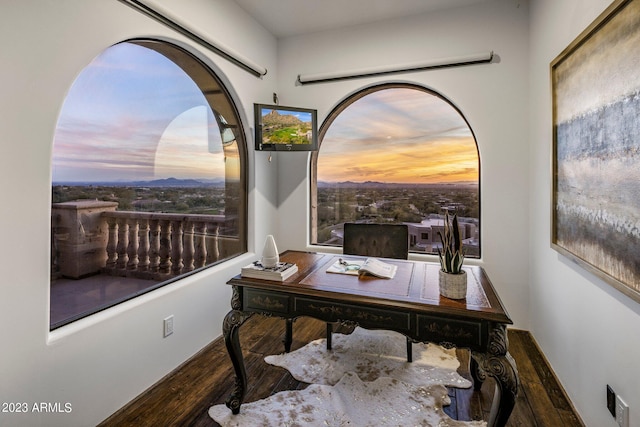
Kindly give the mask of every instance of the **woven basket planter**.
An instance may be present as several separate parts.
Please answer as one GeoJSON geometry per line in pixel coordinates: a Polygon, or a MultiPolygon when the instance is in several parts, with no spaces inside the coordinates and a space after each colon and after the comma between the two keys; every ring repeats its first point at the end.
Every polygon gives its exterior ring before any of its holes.
{"type": "Polygon", "coordinates": [[[439,272],[439,286],[441,295],[451,299],[462,299],[466,298],[467,288],[467,272],[464,270],[459,274],[444,273],[441,269],[439,272]]]}

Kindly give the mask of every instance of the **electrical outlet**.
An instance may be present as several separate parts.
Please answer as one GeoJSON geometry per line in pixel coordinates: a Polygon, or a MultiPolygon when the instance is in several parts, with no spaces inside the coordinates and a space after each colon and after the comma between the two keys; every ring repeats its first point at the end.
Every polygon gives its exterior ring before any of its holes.
{"type": "Polygon", "coordinates": [[[174,333],[174,317],[175,316],[171,315],[167,317],[163,320],[164,331],[163,336],[164,337],[166,337],[174,333]]]}
{"type": "Polygon", "coordinates": [[[615,413],[616,421],[620,427],[629,427],[629,407],[622,399],[619,395],[616,395],[615,404],[615,413]]]}

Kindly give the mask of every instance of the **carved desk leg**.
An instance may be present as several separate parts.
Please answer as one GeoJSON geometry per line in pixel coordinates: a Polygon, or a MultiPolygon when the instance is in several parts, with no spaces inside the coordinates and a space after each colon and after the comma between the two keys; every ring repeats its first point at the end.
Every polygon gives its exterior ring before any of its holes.
{"type": "Polygon", "coordinates": [[[470,370],[474,383],[474,390],[477,391],[481,390],[482,385],[486,379],[486,375],[479,366],[477,360],[472,356],[470,360],[470,370]]]}
{"type": "Polygon", "coordinates": [[[292,343],[293,323],[293,319],[289,318],[285,320],[285,334],[283,342],[284,342],[285,352],[288,353],[290,352],[292,343]]]}
{"type": "Polygon", "coordinates": [[[227,399],[225,403],[227,407],[231,409],[233,414],[238,414],[245,395],[247,382],[245,366],[239,341],[239,327],[254,313],[246,313],[239,310],[240,306],[238,289],[234,285],[233,289],[232,306],[233,308],[226,316],[223,323],[223,334],[227,350],[233,365],[236,377],[233,391],[227,399]]]}
{"type": "Polygon", "coordinates": [[[515,404],[519,382],[518,371],[514,360],[508,352],[508,342],[505,324],[496,324],[490,332],[488,349],[486,353],[472,352],[472,360],[471,367],[474,380],[481,382],[485,380],[487,375],[492,376],[496,381],[496,389],[489,419],[488,426],[494,426],[501,427],[505,426],[515,404]]]}

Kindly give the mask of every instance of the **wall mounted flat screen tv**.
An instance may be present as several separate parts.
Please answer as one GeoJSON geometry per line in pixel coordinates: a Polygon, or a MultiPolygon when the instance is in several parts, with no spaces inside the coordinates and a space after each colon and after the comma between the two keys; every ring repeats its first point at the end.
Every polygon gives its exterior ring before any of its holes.
{"type": "Polygon", "coordinates": [[[313,151],[318,149],[317,110],[276,105],[254,104],[255,124],[255,149],[262,151],[313,151]]]}

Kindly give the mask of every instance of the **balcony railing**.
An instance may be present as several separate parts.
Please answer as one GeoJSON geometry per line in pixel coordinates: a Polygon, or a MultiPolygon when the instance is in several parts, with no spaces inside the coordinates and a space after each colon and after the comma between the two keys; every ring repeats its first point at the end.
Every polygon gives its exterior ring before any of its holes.
{"type": "Polygon", "coordinates": [[[227,236],[226,230],[236,228],[224,215],[207,215],[116,211],[117,202],[77,201],[53,204],[52,209],[52,277],[82,278],[96,273],[161,281],[189,272],[239,252],[239,238],[227,236]]]}

